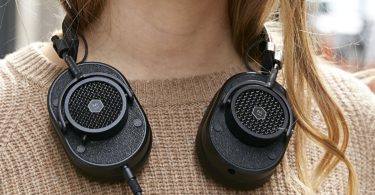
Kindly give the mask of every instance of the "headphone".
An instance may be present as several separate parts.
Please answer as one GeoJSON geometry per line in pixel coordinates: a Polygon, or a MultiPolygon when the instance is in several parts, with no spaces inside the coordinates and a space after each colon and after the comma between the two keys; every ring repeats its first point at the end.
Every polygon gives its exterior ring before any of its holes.
{"type": "MultiPolygon", "coordinates": [[[[54,129],[71,161],[78,169],[88,176],[104,180],[110,180],[122,178],[126,180],[134,194],[142,194],[142,190],[136,179],[134,172],[140,169],[147,160],[150,153],[152,142],[152,132],[145,113],[125,77],[117,70],[110,65],[99,62],[85,62],[88,52],[87,43],[83,36],[79,34],[75,25],[67,22],[66,17],[62,23],[63,34],[61,38],[56,35],[52,37],[53,46],[56,52],[65,62],[69,67],[60,74],[53,82],[48,93],[48,110],[54,129]],[[85,55],[82,61],[76,63],[79,43],[79,36],[82,40],[85,48],[85,55]]],[[[264,70],[272,70],[264,73],[247,72],[235,75],[228,80],[216,94],[207,109],[198,130],[196,141],[196,148],[199,159],[206,172],[218,181],[230,186],[238,188],[251,188],[259,186],[268,180],[281,160],[285,152],[294,127],[295,119],[284,88],[276,82],[277,71],[282,67],[281,58],[281,53],[275,52],[273,43],[262,39],[248,48],[247,53],[255,46],[263,45],[263,58],[262,65],[264,70]]],[[[248,54],[244,62],[248,66],[248,54]]]]}

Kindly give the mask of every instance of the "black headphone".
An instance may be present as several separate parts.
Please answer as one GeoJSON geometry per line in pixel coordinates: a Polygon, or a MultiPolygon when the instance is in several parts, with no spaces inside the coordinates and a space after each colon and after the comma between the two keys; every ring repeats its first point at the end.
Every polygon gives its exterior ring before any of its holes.
{"type": "MultiPolygon", "coordinates": [[[[196,139],[196,145],[198,156],[204,168],[213,178],[226,185],[237,188],[245,189],[249,189],[257,187],[268,181],[283,157],[294,128],[295,122],[291,106],[287,98],[285,89],[276,81],[278,70],[282,67],[280,51],[274,52],[274,45],[270,42],[259,41],[266,44],[263,54],[262,69],[265,70],[270,67],[270,71],[266,71],[261,73],[250,72],[242,73],[235,75],[225,82],[225,83],[216,94],[208,107],[201,122],[196,139]]],[[[248,58],[245,63],[249,62],[248,58]]]]}
{"type": "MultiPolygon", "coordinates": [[[[57,36],[52,37],[53,46],[60,58],[64,59],[69,68],[61,73],[51,85],[48,95],[48,109],[52,123],[66,152],[75,166],[84,173],[95,178],[110,179],[125,178],[134,194],[141,194],[142,191],[132,171],[140,169],[147,159],[151,150],[152,140],[151,130],[146,116],[140,104],[124,76],[118,71],[109,65],[98,62],[84,62],[87,56],[88,47],[84,37],[78,34],[76,26],[64,19],[62,39],[57,36]],[[76,63],[79,43],[80,36],[85,46],[85,57],[81,62],[76,63]]],[[[207,109],[199,128],[196,140],[197,153],[206,170],[218,180],[233,187],[255,187],[267,181],[279,163],[287,147],[295,122],[291,107],[286,97],[286,90],[275,81],[278,71],[282,64],[275,54],[272,42],[260,41],[256,46],[263,44],[264,48],[263,57],[263,68],[268,67],[271,71],[267,73],[256,73],[250,72],[238,74],[229,79],[217,93],[207,109]]],[[[244,61],[248,65],[249,58],[244,61]]]]}

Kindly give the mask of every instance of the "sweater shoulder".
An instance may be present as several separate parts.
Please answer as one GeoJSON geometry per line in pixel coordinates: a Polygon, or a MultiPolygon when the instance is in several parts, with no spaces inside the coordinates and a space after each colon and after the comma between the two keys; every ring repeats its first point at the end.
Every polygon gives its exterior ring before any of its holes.
{"type": "Polygon", "coordinates": [[[28,93],[28,85],[22,77],[4,58],[0,62],[0,125],[0,155],[2,152],[3,147],[7,142],[7,140],[11,137],[14,130],[17,124],[20,119],[21,114],[23,113],[28,101],[30,93],[28,93]]]}
{"type": "Polygon", "coordinates": [[[375,130],[375,123],[372,122],[375,120],[375,96],[367,86],[363,82],[359,80],[352,74],[339,69],[327,64],[322,64],[324,65],[320,65],[320,69],[327,88],[328,90],[333,96],[337,101],[340,107],[342,108],[352,130],[356,131],[357,130],[362,132],[367,131],[371,131],[375,130]]]}
{"type": "Polygon", "coordinates": [[[43,47],[47,46],[47,43],[36,42],[22,48],[8,55],[4,58],[5,64],[8,68],[12,70],[14,74],[17,74],[22,77],[26,79],[27,81],[32,82],[40,86],[46,86],[52,82],[55,78],[64,68],[57,65],[52,62],[43,54],[42,49],[43,47]]]}
{"type": "Polygon", "coordinates": [[[62,69],[56,66],[47,60],[38,49],[40,49],[43,43],[34,43],[7,55],[4,59],[0,59],[0,137],[0,153],[7,140],[11,137],[19,122],[28,108],[42,97],[49,85],[62,69]]]}

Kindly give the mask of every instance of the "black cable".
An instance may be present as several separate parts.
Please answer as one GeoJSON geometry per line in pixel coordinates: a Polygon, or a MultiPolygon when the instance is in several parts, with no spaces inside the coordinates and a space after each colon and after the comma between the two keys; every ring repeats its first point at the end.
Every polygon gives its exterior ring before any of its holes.
{"type": "Polygon", "coordinates": [[[77,63],[79,64],[85,62],[88,56],[88,44],[86,39],[85,38],[81,33],[77,33],[80,38],[81,38],[84,45],[84,55],[82,59],[80,59],[82,60],[77,63]]]}
{"type": "Polygon", "coordinates": [[[124,177],[132,191],[134,195],[142,195],[142,190],[135,176],[130,168],[126,165],[125,164],[122,168],[122,172],[124,177]]]}

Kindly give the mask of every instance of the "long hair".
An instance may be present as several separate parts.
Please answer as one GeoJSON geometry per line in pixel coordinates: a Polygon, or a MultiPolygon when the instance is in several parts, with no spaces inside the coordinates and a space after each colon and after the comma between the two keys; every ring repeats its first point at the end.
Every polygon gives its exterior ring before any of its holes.
{"type": "MultiPolygon", "coordinates": [[[[321,185],[340,161],[344,162],[348,170],[348,194],[356,194],[358,187],[356,175],[353,166],[345,155],[345,151],[348,145],[349,137],[349,129],[341,109],[325,87],[314,60],[312,47],[306,24],[306,0],[228,0],[228,11],[231,27],[233,43],[237,51],[241,56],[245,55],[246,48],[259,38],[260,34],[267,19],[276,7],[280,7],[280,18],[282,25],[284,64],[283,72],[285,86],[297,120],[295,129],[296,135],[296,143],[295,145],[296,157],[295,161],[299,179],[303,183],[305,192],[318,192],[321,185]],[[312,171],[308,172],[305,150],[307,139],[321,146],[324,152],[322,157],[312,171]],[[311,107],[313,101],[318,106],[327,127],[325,132],[314,125],[311,118],[311,107]]],[[[106,1],[98,0],[60,0],[70,19],[79,21],[77,28],[82,32],[93,22],[99,17],[104,8],[106,1]]],[[[257,59],[255,55],[258,51],[253,51],[253,59],[257,59]]]]}

